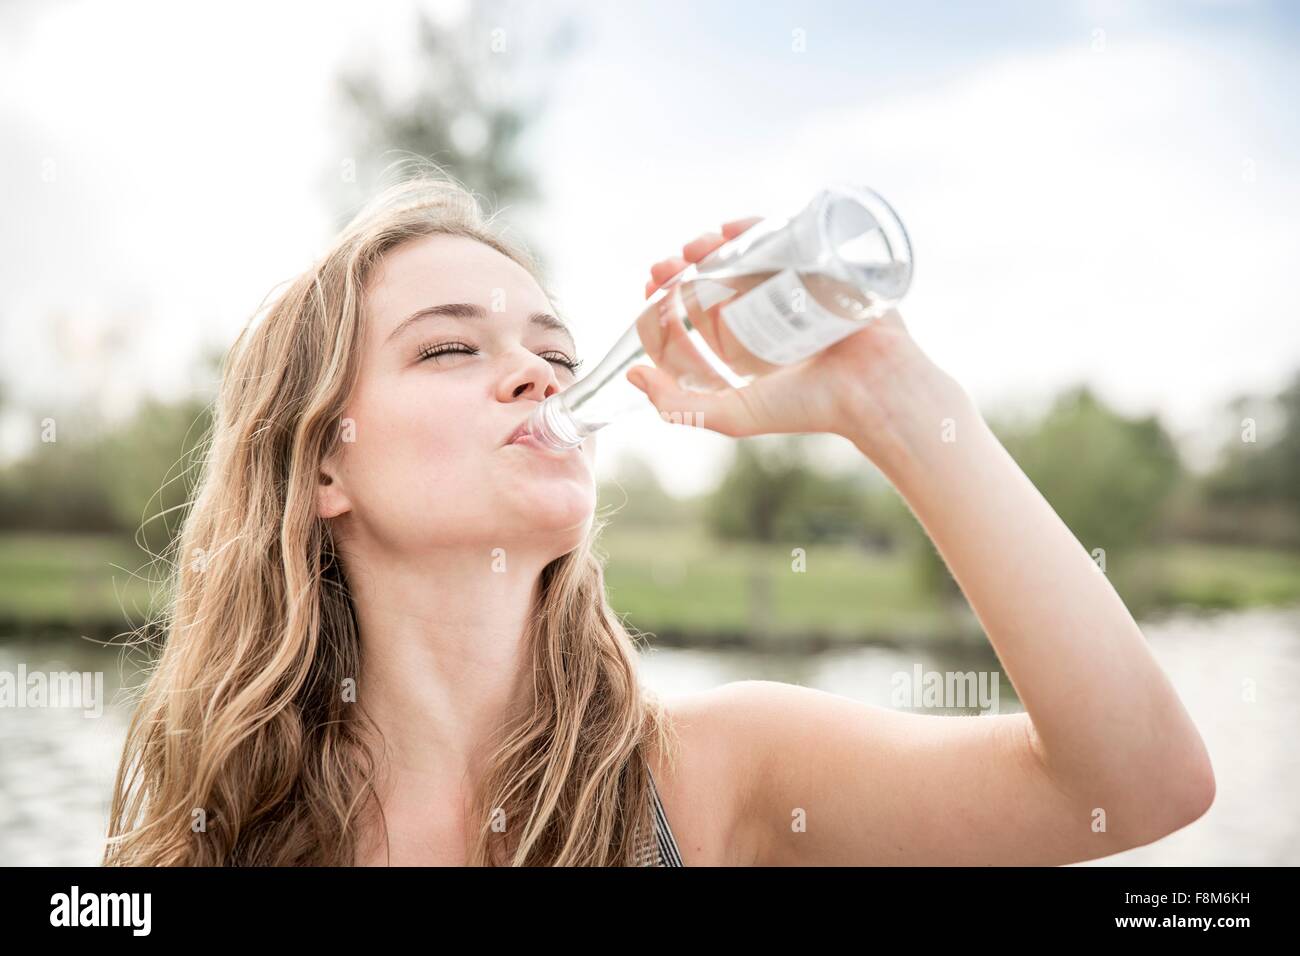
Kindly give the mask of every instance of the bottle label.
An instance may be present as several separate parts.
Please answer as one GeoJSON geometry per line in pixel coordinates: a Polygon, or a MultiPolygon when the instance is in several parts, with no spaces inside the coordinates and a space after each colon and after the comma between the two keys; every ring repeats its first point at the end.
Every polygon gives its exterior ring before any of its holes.
{"type": "Polygon", "coordinates": [[[754,355],[771,364],[782,365],[793,364],[819,352],[835,342],[863,328],[862,323],[838,316],[817,302],[802,283],[795,269],[784,269],[720,309],[719,314],[742,345],[754,355]]]}

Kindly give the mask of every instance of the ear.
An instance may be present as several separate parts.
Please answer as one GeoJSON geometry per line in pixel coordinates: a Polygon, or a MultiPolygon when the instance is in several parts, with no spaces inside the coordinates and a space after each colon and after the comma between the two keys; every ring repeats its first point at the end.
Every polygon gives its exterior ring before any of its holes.
{"type": "Polygon", "coordinates": [[[334,518],[351,510],[350,502],[340,482],[337,467],[333,460],[327,460],[321,464],[317,485],[318,516],[324,519],[334,518]]]}

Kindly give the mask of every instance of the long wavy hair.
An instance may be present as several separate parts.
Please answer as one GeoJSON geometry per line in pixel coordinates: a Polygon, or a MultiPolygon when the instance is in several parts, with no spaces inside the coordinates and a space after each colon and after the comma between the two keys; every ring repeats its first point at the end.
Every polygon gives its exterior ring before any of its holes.
{"type": "MultiPolygon", "coordinates": [[[[346,577],[336,554],[330,524],[316,514],[319,467],[339,439],[339,424],[358,373],[366,282],[386,253],[413,239],[440,233],[477,240],[522,264],[545,289],[537,261],[495,227],[475,194],[428,162],[382,190],[346,225],[323,256],[248,323],[225,360],[212,426],[195,464],[200,474],[167,561],[168,597],[155,631],[164,641],[138,690],[112,797],[104,865],[353,865],[359,848],[361,811],[378,805],[373,742],[379,731],[343,690],[358,673],[363,649],[346,577]]],[[[653,845],[649,747],[673,764],[677,738],[661,701],[637,682],[637,643],[606,603],[598,535],[605,522],[597,515],[583,545],[546,565],[526,636],[528,705],[505,720],[474,798],[470,865],[637,865],[653,845]]]]}

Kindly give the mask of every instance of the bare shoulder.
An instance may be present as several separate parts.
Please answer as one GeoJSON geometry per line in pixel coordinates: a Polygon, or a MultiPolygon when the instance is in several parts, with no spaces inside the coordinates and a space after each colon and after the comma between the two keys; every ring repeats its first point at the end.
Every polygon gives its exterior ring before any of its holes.
{"type": "Polygon", "coordinates": [[[664,707],[679,739],[675,760],[670,763],[659,753],[651,753],[651,767],[674,835],[686,866],[752,866],[758,858],[759,819],[754,810],[762,754],[759,735],[755,734],[755,718],[780,706],[781,687],[790,686],[768,681],[742,680],[699,691],[664,697],[664,707]]]}
{"type": "MultiPolygon", "coordinates": [[[[668,768],[657,754],[651,765],[686,865],[782,865],[820,862],[790,853],[790,833],[799,831],[797,816],[814,809],[821,816],[822,794],[831,789],[852,792],[853,786],[837,786],[836,775],[848,776],[855,762],[844,752],[842,734],[854,734],[860,742],[889,740],[895,745],[908,735],[891,721],[892,713],[803,685],[760,679],[744,679],[664,700],[679,739],[677,766],[668,768]]],[[[852,756],[866,758],[866,746],[852,756]]],[[[799,840],[794,845],[802,847],[813,841],[799,840]]]]}

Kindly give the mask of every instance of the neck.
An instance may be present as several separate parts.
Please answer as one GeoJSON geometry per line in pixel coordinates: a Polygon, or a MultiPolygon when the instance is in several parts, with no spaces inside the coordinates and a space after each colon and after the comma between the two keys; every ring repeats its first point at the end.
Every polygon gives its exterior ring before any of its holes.
{"type": "Polygon", "coordinates": [[[467,553],[463,550],[423,553],[418,560],[366,556],[347,567],[349,586],[357,610],[362,662],[357,691],[358,701],[383,735],[379,765],[398,778],[416,778],[421,785],[457,786],[467,793],[481,771],[491,739],[513,712],[527,704],[530,683],[520,680],[525,664],[527,623],[536,606],[542,569],[551,558],[509,549],[508,561],[494,561],[488,548],[467,553]]]}

